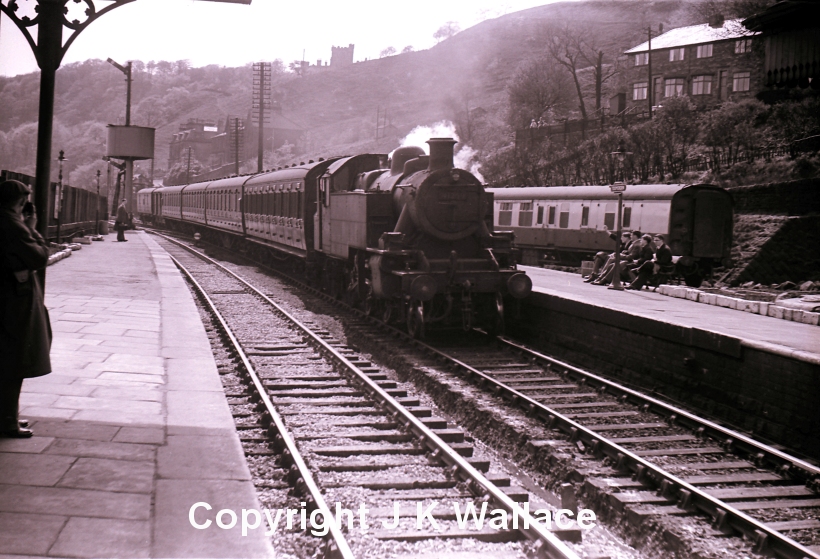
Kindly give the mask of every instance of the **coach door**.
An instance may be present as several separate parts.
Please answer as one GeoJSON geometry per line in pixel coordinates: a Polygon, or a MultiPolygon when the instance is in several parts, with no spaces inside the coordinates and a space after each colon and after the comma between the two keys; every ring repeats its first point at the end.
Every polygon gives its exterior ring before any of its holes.
{"type": "Polygon", "coordinates": [[[724,240],[727,236],[726,229],[733,223],[726,217],[732,215],[731,201],[724,192],[712,190],[699,190],[695,199],[693,247],[692,255],[701,258],[723,258],[724,240]]]}

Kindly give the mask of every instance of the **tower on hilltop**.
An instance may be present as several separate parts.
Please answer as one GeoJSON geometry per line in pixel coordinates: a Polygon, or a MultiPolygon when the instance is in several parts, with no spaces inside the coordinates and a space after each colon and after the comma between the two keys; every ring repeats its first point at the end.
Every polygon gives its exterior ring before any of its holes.
{"type": "Polygon", "coordinates": [[[332,54],[330,64],[331,68],[337,68],[347,66],[353,64],[353,60],[354,44],[349,44],[349,47],[340,47],[332,46],[332,54]]]}

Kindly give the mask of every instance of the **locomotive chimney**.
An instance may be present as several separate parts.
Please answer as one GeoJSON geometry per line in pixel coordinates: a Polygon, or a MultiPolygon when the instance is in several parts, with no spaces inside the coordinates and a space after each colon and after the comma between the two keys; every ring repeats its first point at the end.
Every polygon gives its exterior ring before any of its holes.
{"type": "Polygon", "coordinates": [[[433,172],[439,170],[453,169],[453,165],[454,146],[457,142],[451,138],[432,138],[427,141],[430,148],[430,157],[428,171],[433,172]]]}

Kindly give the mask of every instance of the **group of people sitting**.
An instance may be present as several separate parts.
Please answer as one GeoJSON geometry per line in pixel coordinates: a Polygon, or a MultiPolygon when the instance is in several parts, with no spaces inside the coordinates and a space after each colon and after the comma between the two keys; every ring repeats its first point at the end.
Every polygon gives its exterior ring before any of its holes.
{"type": "MultiPolygon", "coordinates": [[[[673,262],[672,252],[666,243],[663,235],[659,234],[652,236],[636,230],[630,233],[625,231],[622,236],[622,250],[620,254],[620,266],[621,281],[626,283],[626,289],[640,290],[654,278],[665,275],[670,275],[674,273],[675,266],[673,262]]],[[[615,253],[598,252],[594,258],[592,273],[583,281],[597,285],[606,285],[610,284],[615,273],[615,253]]],[[[614,241],[617,237],[611,232],[610,236],[614,241]]]]}

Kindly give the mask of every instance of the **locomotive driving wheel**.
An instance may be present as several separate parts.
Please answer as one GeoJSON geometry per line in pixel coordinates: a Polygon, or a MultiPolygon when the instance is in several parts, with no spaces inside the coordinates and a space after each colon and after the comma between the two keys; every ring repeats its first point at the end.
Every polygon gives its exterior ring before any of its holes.
{"type": "Polygon", "coordinates": [[[408,333],[415,339],[424,339],[425,335],[424,313],[423,304],[422,302],[412,302],[407,312],[407,316],[406,320],[408,333]]]}

